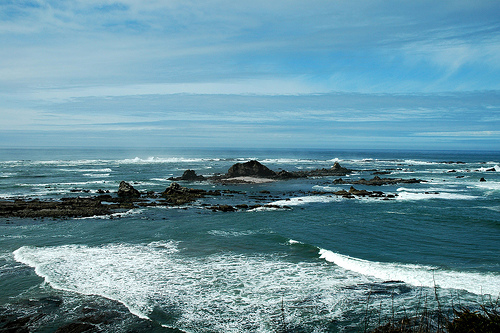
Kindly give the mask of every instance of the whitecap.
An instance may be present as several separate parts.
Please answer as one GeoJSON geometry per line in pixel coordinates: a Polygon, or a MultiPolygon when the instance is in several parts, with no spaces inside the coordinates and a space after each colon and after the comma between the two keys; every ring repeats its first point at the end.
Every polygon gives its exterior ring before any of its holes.
{"type": "Polygon", "coordinates": [[[412,189],[402,188],[397,189],[398,193],[396,197],[397,200],[404,201],[409,201],[428,200],[432,199],[451,200],[472,200],[477,199],[477,196],[470,195],[457,193],[449,191],[445,192],[437,192],[430,190],[423,192],[412,189]]]}
{"type": "Polygon", "coordinates": [[[319,252],[321,258],[333,263],[343,268],[360,274],[374,277],[386,281],[403,281],[414,286],[431,287],[437,286],[442,288],[463,290],[480,295],[485,294],[496,296],[500,294],[500,275],[488,273],[464,272],[440,269],[436,267],[424,265],[393,263],[374,262],[347,256],[327,250],[321,249],[319,252]]]}
{"type": "Polygon", "coordinates": [[[86,217],[80,217],[74,218],[78,220],[89,219],[109,219],[126,217],[139,214],[143,212],[145,210],[143,209],[130,209],[130,210],[123,212],[119,212],[110,214],[102,215],[97,215],[86,217]]]}
{"type": "Polygon", "coordinates": [[[343,199],[335,195],[313,195],[309,196],[295,197],[287,199],[275,201],[271,203],[271,205],[282,206],[296,206],[308,204],[313,203],[327,203],[340,201],[343,199]]]}
{"type": "Polygon", "coordinates": [[[121,302],[139,317],[147,318],[156,306],[162,309],[175,309],[175,319],[165,324],[189,331],[204,327],[217,332],[240,332],[244,331],[269,332],[273,326],[273,313],[279,315],[282,301],[291,305],[287,310],[291,324],[299,324],[304,317],[311,322],[322,320],[329,322],[356,304],[344,305],[345,293],[339,292],[349,285],[367,283],[365,278],[348,274],[343,270],[328,268],[317,262],[306,262],[292,263],[277,255],[261,255],[247,256],[230,253],[212,255],[200,258],[183,255],[176,242],[156,242],[146,244],[110,244],[98,247],[91,247],[83,245],[68,245],[52,247],[22,247],[14,252],[15,260],[34,268],[36,273],[54,288],[83,294],[98,295],[121,302]],[[302,306],[311,300],[315,301],[307,306],[302,306]]]}

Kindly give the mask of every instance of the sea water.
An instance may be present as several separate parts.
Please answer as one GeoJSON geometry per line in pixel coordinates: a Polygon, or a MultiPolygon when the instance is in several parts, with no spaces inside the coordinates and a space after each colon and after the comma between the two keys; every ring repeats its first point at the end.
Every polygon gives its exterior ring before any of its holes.
{"type": "Polygon", "coordinates": [[[353,185],[358,189],[394,194],[394,199],[359,197],[352,199],[335,196],[333,192],[350,188],[351,184],[339,185],[334,182],[339,176],[288,180],[262,184],[221,185],[208,182],[180,182],[184,186],[206,189],[232,190],[234,194],[202,199],[184,207],[148,207],[88,218],[48,219],[0,218],[0,307],[12,307],[19,300],[48,294],[72,298],[64,306],[75,307],[89,296],[99,299],[116,301],[136,316],[188,332],[277,332],[283,325],[296,332],[333,332],[361,330],[395,314],[415,315],[425,306],[431,308],[436,304],[450,308],[453,304],[472,305],[500,297],[500,152],[427,151],[239,150],[211,149],[0,149],[0,198],[5,200],[22,199],[58,200],[63,197],[92,196],[102,190],[116,193],[120,181],[125,180],[141,191],[161,192],[186,169],[193,169],[200,175],[223,174],[235,163],[256,159],[271,169],[293,171],[329,168],[336,162],[355,171],[342,180],[372,179],[376,170],[386,172],[379,177],[423,179],[423,183],[376,186],[353,185]],[[207,204],[271,204],[285,208],[259,208],[247,211],[213,212],[205,208],[207,204]]]}

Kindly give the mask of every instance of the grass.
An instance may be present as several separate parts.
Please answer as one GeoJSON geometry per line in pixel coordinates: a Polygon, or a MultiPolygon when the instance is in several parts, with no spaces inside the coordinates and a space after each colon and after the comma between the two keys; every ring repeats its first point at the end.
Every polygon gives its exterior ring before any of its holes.
{"type": "Polygon", "coordinates": [[[368,328],[369,315],[368,304],[367,308],[364,326],[364,333],[375,333],[500,333],[500,309],[499,298],[494,303],[491,299],[488,305],[479,305],[477,309],[473,309],[459,305],[458,307],[452,306],[451,314],[444,312],[440,303],[436,292],[435,293],[437,308],[431,311],[425,306],[420,310],[418,315],[412,317],[404,316],[398,319],[394,319],[394,309],[391,319],[383,325],[379,325],[373,329],[368,328]]]}

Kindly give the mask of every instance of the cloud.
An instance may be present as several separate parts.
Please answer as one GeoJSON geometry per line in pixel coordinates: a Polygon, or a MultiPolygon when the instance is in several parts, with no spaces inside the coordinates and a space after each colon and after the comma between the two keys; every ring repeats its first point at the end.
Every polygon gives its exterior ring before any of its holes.
{"type": "Polygon", "coordinates": [[[458,131],[436,132],[429,132],[415,133],[412,135],[417,136],[440,137],[446,137],[450,138],[457,137],[461,139],[466,138],[491,138],[500,139],[500,131],[490,130],[484,131],[458,131]]]}
{"type": "Polygon", "coordinates": [[[215,134],[212,143],[226,142],[231,135],[250,138],[256,133],[265,138],[277,137],[285,145],[293,137],[300,141],[293,144],[321,144],[328,139],[343,139],[366,143],[416,140],[428,144],[437,136],[441,142],[456,142],[459,136],[497,140],[495,136],[483,136],[478,133],[494,133],[498,124],[500,77],[500,3],[493,1],[423,1],[411,2],[372,0],[335,1],[321,0],[232,1],[224,0],[191,1],[129,0],[21,0],[0,2],[0,113],[5,120],[0,125],[2,131],[21,133],[41,131],[60,134],[93,131],[97,137],[114,136],[120,131],[136,131],[141,135],[177,137],[215,134]]]}

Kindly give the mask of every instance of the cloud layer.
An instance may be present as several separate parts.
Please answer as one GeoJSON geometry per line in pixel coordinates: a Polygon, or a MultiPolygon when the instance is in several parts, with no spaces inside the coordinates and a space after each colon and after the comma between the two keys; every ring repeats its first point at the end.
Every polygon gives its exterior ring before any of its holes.
{"type": "Polygon", "coordinates": [[[0,3],[0,94],[0,137],[3,146],[44,144],[75,145],[121,144],[212,146],[286,146],[348,148],[352,147],[435,148],[494,148],[500,146],[500,80],[500,3],[493,1],[416,1],[256,1],[64,0],[20,0],[0,3]],[[134,140],[127,140],[130,131],[136,132],[134,140]]]}

